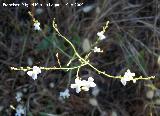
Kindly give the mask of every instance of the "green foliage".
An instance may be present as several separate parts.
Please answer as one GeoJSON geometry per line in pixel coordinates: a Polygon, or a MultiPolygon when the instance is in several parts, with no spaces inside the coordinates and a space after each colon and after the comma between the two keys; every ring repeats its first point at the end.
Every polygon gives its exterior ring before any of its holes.
{"type": "Polygon", "coordinates": [[[127,62],[127,66],[128,68],[132,68],[132,66],[136,64],[141,71],[141,73],[142,71],[144,75],[148,75],[146,74],[147,66],[145,62],[145,51],[143,50],[142,49],[139,53],[137,50],[135,47],[136,46],[133,46],[131,42],[127,40],[124,40],[124,39],[121,34],[117,34],[117,37],[120,45],[122,49],[124,54],[125,60],[127,62]]]}
{"type": "Polygon", "coordinates": [[[67,54],[65,52],[66,48],[64,44],[64,41],[62,39],[58,39],[56,35],[54,33],[51,35],[46,37],[36,46],[36,50],[39,51],[48,50],[46,49],[51,49],[54,54],[56,53],[56,49],[59,49],[62,53],[67,54]]]}
{"type": "MultiPolygon", "coordinates": [[[[65,41],[62,39],[57,38],[57,37],[55,33],[54,33],[51,35],[46,37],[36,46],[36,50],[39,51],[41,51],[51,49],[53,54],[55,54],[57,51],[58,50],[68,57],[69,58],[71,58],[74,53],[74,51],[72,49],[68,51],[67,49],[68,49],[66,45],[65,47],[65,41]]],[[[81,40],[79,36],[77,34],[72,36],[70,41],[76,46],[74,47],[80,47],[81,40]]]]}
{"type": "Polygon", "coordinates": [[[45,38],[36,46],[36,50],[41,51],[41,50],[45,50],[52,47],[52,45],[55,45],[53,44],[55,41],[53,36],[49,36],[45,38]]]}
{"type": "Polygon", "coordinates": [[[32,116],[34,115],[30,112],[27,112],[27,116],[32,116]]]}
{"type": "Polygon", "coordinates": [[[78,34],[74,35],[73,34],[71,41],[75,46],[80,46],[81,42],[81,39],[78,34]]]}
{"type": "Polygon", "coordinates": [[[141,50],[138,55],[138,58],[140,62],[143,69],[146,70],[147,70],[147,63],[145,61],[145,51],[143,50],[141,50]]]}
{"type": "Polygon", "coordinates": [[[40,116],[49,116],[49,114],[44,112],[40,112],[39,115],[40,116]]]}

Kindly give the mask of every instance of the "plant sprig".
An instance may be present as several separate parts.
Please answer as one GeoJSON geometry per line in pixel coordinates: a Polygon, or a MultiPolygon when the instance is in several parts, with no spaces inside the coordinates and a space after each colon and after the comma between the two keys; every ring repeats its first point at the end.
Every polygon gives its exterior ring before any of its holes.
{"type": "MultiPolygon", "coordinates": [[[[71,70],[75,70],[76,68],[77,72],[77,75],[75,76],[79,77],[78,75],[80,68],[85,67],[83,66],[88,66],[98,73],[99,74],[101,74],[105,76],[105,77],[114,78],[118,78],[124,81],[125,75],[123,76],[115,76],[108,74],[104,71],[102,71],[93,66],[90,62],[89,57],[90,55],[93,51],[88,52],[85,56],[84,58],[78,53],[75,47],[71,41],[61,34],[55,21],[55,18],[52,23],[53,28],[59,37],[60,37],[66,41],[70,46],[73,49],[74,53],[74,54],[69,61],[64,67],[62,65],[61,67],[60,61],[58,57],[58,52],[56,55],[58,62],[58,63],[60,67],[52,66],[54,67],[39,67],[40,69],[45,70],[64,70],[68,71],[71,70]],[[74,59],[75,60],[78,59],[79,63],[77,66],[74,66],[70,67],[70,65],[74,59]]],[[[108,27],[109,21],[107,21],[102,31],[97,33],[97,34],[99,37],[97,41],[96,41],[94,45],[98,44],[99,41],[105,38],[105,36],[103,35],[106,31],[106,30],[108,27]]],[[[141,80],[148,80],[153,79],[156,77],[154,76],[147,77],[145,78],[141,76],[139,77],[134,77],[134,80],[132,77],[134,76],[128,76],[129,80],[125,80],[125,82],[132,80],[134,81],[141,80]]],[[[27,68],[21,67],[17,68],[13,67],[11,67],[11,70],[18,70],[27,71],[33,69],[30,67],[25,67],[27,68]]],[[[33,20],[33,22],[36,22],[36,20],[31,13],[30,11],[29,13],[33,20]]],[[[129,74],[134,74],[132,73],[131,73],[129,74]]],[[[127,73],[126,74],[127,76],[127,73]]]]}

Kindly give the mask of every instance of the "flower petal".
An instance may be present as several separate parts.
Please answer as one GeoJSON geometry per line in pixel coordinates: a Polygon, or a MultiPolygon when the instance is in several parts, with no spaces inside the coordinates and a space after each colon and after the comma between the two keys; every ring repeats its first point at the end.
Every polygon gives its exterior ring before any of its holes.
{"type": "Polygon", "coordinates": [[[81,90],[81,88],[79,87],[76,88],[76,93],[79,93],[81,90]]]}
{"type": "Polygon", "coordinates": [[[32,77],[35,81],[37,78],[37,74],[33,73],[32,76],[32,77]]]}
{"type": "Polygon", "coordinates": [[[33,66],[33,72],[34,70],[37,74],[41,73],[41,69],[39,67],[35,66],[33,66]]]}
{"type": "Polygon", "coordinates": [[[85,86],[81,88],[81,89],[85,91],[89,91],[89,87],[85,86]]]}
{"type": "Polygon", "coordinates": [[[90,82],[90,87],[95,87],[96,85],[94,82],[90,82]]]}
{"type": "Polygon", "coordinates": [[[34,71],[29,71],[26,73],[30,76],[32,76],[33,72],[34,71]]]}
{"type": "Polygon", "coordinates": [[[124,86],[126,85],[126,80],[122,78],[121,81],[124,86]]]}
{"type": "Polygon", "coordinates": [[[94,80],[91,76],[90,78],[89,76],[88,81],[93,82],[94,80]]]}

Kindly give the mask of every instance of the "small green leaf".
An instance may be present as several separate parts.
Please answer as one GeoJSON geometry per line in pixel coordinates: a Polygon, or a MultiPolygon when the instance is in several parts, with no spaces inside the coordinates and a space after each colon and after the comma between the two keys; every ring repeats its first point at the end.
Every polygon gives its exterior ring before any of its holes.
{"type": "Polygon", "coordinates": [[[79,46],[81,42],[81,40],[79,36],[80,35],[73,35],[72,40],[71,40],[74,45],[79,46]]]}
{"type": "Polygon", "coordinates": [[[45,50],[53,46],[54,39],[53,36],[49,36],[45,38],[36,46],[36,50],[42,51],[40,50],[45,50]]]}

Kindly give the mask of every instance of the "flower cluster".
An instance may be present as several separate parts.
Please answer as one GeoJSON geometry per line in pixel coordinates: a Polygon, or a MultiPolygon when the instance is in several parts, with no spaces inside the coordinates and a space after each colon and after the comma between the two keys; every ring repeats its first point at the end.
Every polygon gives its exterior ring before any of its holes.
{"type": "Polygon", "coordinates": [[[41,73],[41,69],[39,67],[35,66],[33,66],[33,71],[28,71],[27,74],[35,80],[36,78],[37,80],[37,74],[41,73]]]}
{"type": "Polygon", "coordinates": [[[97,36],[98,36],[100,40],[104,40],[106,38],[103,31],[99,32],[98,31],[97,36]]]}
{"type": "Polygon", "coordinates": [[[95,47],[94,47],[93,51],[96,52],[103,52],[103,50],[99,49],[101,48],[95,47]]]}
{"type": "Polygon", "coordinates": [[[35,21],[33,25],[34,25],[34,30],[36,30],[40,31],[41,30],[40,25],[41,24],[37,21],[35,21]]]}
{"type": "Polygon", "coordinates": [[[71,84],[71,88],[75,89],[73,88],[75,88],[77,93],[79,93],[81,90],[88,91],[90,87],[95,87],[96,85],[93,81],[95,80],[91,77],[88,78],[88,81],[84,80],[81,80],[81,79],[77,77],[75,80],[75,84],[71,84]]]}
{"type": "Polygon", "coordinates": [[[19,104],[16,108],[16,111],[15,116],[22,116],[22,113],[24,116],[25,112],[25,109],[26,111],[25,107],[19,104]]]}
{"type": "Polygon", "coordinates": [[[15,97],[18,103],[19,102],[20,102],[22,98],[23,95],[22,92],[17,92],[16,95],[16,97],[15,97]]]}
{"type": "Polygon", "coordinates": [[[126,71],[124,75],[121,79],[121,81],[124,86],[125,86],[128,81],[133,81],[134,84],[136,81],[137,80],[133,78],[135,75],[135,73],[131,73],[129,69],[128,68],[127,73],[126,71]]]}
{"type": "MultiPolygon", "coordinates": [[[[105,72],[98,69],[91,64],[89,59],[88,59],[91,52],[90,52],[83,58],[78,52],[75,47],[71,41],[61,34],[54,19],[52,25],[54,29],[58,35],[60,37],[69,44],[72,48],[74,52],[73,58],[72,56],[70,60],[67,64],[67,67],[62,67],[59,60],[58,55],[58,53],[56,56],[60,67],[45,67],[41,67],[33,66],[33,68],[28,67],[26,68],[22,68],[24,67],[17,68],[11,67],[12,70],[20,70],[27,71],[27,74],[35,80],[37,79],[37,75],[41,73],[41,69],[46,70],[66,70],[66,71],[78,69],[77,72],[77,77],[74,84],[71,84],[71,88],[76,89],[77,94],[78,93],[82,90],[85,91],[89,91],[90,87],[94,87],[97,85],[94,83],[94,79],[91,77],[88,78],[88,80],[81,80],[78,76],[79,69],[87,65],[98,73],[111,78],[117,78],[117,76],[115,76],[105,73],[105,72]],[[68,67],[71,62],[76,59],[79,60],[81,64],[80,64],[77,66],[72,67],[68,67]],[[31,72],[30,69],[33,69],[31,72]]],[[[153,77],[143,78],[141,77],[137,78],[133,78],[135,75],[135,73],[131,73],[129,69],[125,73],[123,77],[119,76],[118,78],[120,78],[123,85],[125,86],[127,82],[132,81],[133,81],[135,84],[136,80],[142,79],[140,80],[147,80],[155,78],[153,77]]],[[[106,39],[106,37],[104,34],[108,26],[109,21],[107,21],[105,26],[104,26],[102,31],[97,32],[98,40],[92,45],[96,47],[93,48],[95,49],[92,49],[95,52],[102,52],[104,51],[95,46],[99,41],[102,40],[106,39]]],[[[29,13],[33,20],[34,24],[33,23],[34,29],[35,30],[41,30],[40,26],[40,22],[34,18],[30,11],[29,13]]],[[[84,51],[86,52],[91,49],[91,48],[90,43],[88,39],[84,39],[86,40],[82,43],[85,43],[83,48],[85,48],[84,51]],[[88,45],[87,49],[86,46],[86,45],[88,45]]],[[[60,97],[67,98],[70,96],[69,91],[67,88],[64,92],[60,92],[60,97]]],[[[19,101],[21,100],[21,95],[17,95],[16,99],[19,101]]],[[[54,86],[52,83],[51,87],[53,88],[54,86]]],[[[99,93],[97,92],[96,94],[95,92],[95,96],[99,93]]],[[[63,53],[65,53],[64,51],[63,53]]],[[[32,64],[31,62],[30,64],[32,64]]]]}

